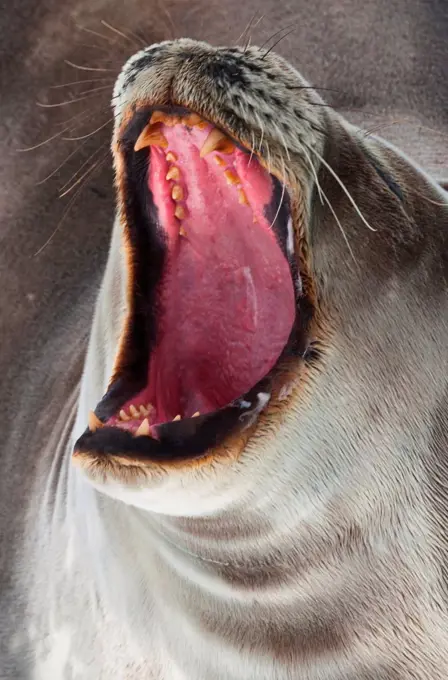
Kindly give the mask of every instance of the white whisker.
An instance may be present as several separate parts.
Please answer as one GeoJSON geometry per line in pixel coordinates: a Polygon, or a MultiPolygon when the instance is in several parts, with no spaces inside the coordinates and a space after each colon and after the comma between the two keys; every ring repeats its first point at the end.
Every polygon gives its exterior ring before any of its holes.
{"type": "Polygon", "coordinates": [[[135,47],[139,48],[141,45],[133,39],[110,24],[104,20],[101,20],[101,23],[107,28],[125,39],[132,43],[135,47]]]}
{"type": "Polygon", "coordinates": [[[109,36],[107,36],[91,29],[87,28],[77,24],[74,25],[78,28],[78,29],[105,40],[109,43],[111,44],[115,41],[109,36]]]}
{"type": "Polygon", "coordinates": [[[59,190],[59,198],[69,191],[64,191],[68,185],[72,183],[72,182],[79,174],[86,165],[91,162],[100,151],[104,149],[106,142],[105,142],[99,146],[81,165],[72,175],[59,190]]]}
{"type": "Polygon", "coordinates": [[[332,205],[322,188],[321,192],[325,201],[327,204],[339,228],[352,258],[356,265],[358,266],[358,264],[353,251],[348,240],[348,238],[337,215],[334,210],[332,205]]]}
{"type": "Polygon", "coordinates": [[[50,89],[60,89],[66,87],[77,85],[95,83],[100,83],[109,82],[113,83],[115,79],[110,77],[106,78],[86,79],[75,81],[73,81],[57,85],[50,86],[50,89]]]}
{"type": "Polygon", "coordinates": [[[353,198],[348,190],[342,181],[337,174],[333,169],[317,151],[313,147],[308,147],[309,151],[315,154],[332,175],[338,183],[346,195],[353,206],[356,212],[363,222],[371,231],[376,232],[377,230],[370,225],[365,218],[361,212],[353,198]]]}
{"type": "MultiPolygon", "coordinates": [[[[69,213],[72,206],[75,202],[85,185],[85,181],[78,189],[72,197],[69,202],[58,224],[52,233],[42,246],[34,253],[34,257],[38,256],[49,244],[52,240],[61,227],[66,218],[69,213]]],[[[101,160],[98,164],[90,169],[92,172],[99,169],[102,165],[105,159],[101,160]]]]}
{"type": "Polygon", "coordinates": [[[106,153],[103,158],[97,161],[84,172],[68,189],[59,195],[59,199],[63,197],[69,193],[81,182],[87,177],[98,164],[99,163],[103,163],[106,159],[109,153],[106,153]]]}
{"type": "Polygon", "coordinates": [[[250,158],[249,157],[248,167],[249,167],[252,161],[253,155],[254,157],[255,147],[255,137],[253,131],[251,131],[251,138],[252,142],[250,158]]]}
{"type": "Polygon", "coordinates": [[[75,98],[71,100],[64,100],[66,101],[50,104],[40,102],[36,102],[36,105],[42,108],[55,108],[65,106],[89,99],[98,96],[98,91],[97,91],[85,96],[75,98]]]}
{"type": "Polygon", "coordinates": [[[284,197],[285,196],[286,186],[285,182],[283,182],[283,185],[282,192],[277,210],[273,220],[269,228],[270,229],[272,229],[278,217],[279,213],[280,212],[284,197]]]}
{"type": "Polygon", "coordinates": [[[103,72],[115,72],[115,69],[109,69],[105,68],[93,67],[82,66],[72,62],[68,60],[64,60],[64,64],[65,63],[70,66],[77,69],[86,71],[103,72]]]}
{"type": "Polygon", "coordinates": [[[85,139],[95,134],[101,130],[113,121],[113,117],[111,117],[104,123],[93,131],[81,136],[73,137],[65,137],[62,139],[69,141],[76,141],[85,139]]]}
{"type": "Polygon", "coordinates": [[[317,173],[311,158],[307,152],[305,147],[303,147],[303,152],[308,163],[314,176],[315,181],[319,196],[321,203],[322,205],[323,203],[323,199],[322,192],[318,178],[317,173]]]}

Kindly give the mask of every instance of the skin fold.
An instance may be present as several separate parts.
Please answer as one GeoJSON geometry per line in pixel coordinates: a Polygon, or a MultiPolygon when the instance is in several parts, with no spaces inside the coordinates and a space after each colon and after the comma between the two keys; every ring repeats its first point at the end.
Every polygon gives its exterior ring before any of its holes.
{"type": "MultiPolygon", "coordinates": [[[[89,63],[71,22],[99,29],[101,18],[124,30],[137,31],[144,24],[142,4],[135,2],[123,9],[79,4],[68,9],[55,3],[36,8],[18,2],[6,9],[1,104],[5,146],[2,168],[2,220],[1,365],[4,423],[1,454],[0,503],[1,539],[0,676],[7,678],[284,678],[299,668],[302,678],[445,678],[447,673],[446,532],[447,506],[446,311],[446,196],[420,169],[382,141],[358,133],[332,110],[316,107],[313,114],[325,127],[326,137],[317,139],[319,153],[337,172],[375,232],[362,223],[335,178],[316,161],[320,184],[344,227],[354,260],[329,209],[313,196],[314,179],[296,159],[293,171],[307,189],[308,261],[319,302],[315,333],[321,351],[315,364],[300,366],[300,378],[289,402],[274,404],[241,455],[209,470],[154,470],[137,475],[138,494],[117,468],[111,476],[113,489],[70,463],[73,440],[86,426],[88,410],[101,398],[110,376],[121,331],[126,276],[116,222],[109,247],[114,204],[110,157],[91,181],[48,245],[37,255],[64,213],[56,191],[81,165],[79,159],[65,170],[63,181],[36,185],[73,150],[56,141],[28,154],[16,152],[55,133],[54,114],[34,106],[34,98],[49,102],[49,88],[74,76],[63,62],[89,63]]],[[[320,94],[366,129],[406,119],[382,131],[436,179],[443,177],[446,154],[446,14],[441,3],[398,3],[377,3],[361,10],[351,3],[320,2],[311,13],[308,6],[265,6],[278,27],[296,22],[297,30],[276,48],[316,87],[337,89],[320,94]]],[[[216,44],[235,43],[254,13],[253,7],[199,5],[168,7],[176,33],[216,44]]],[[[172,26],[162,6],[155,8],[146,34],[148,44],[171,37],[172,26]]],[[[90,59],[113,78],[135,47],[106,43],[112,64],[90,59]]],[[[101,130],[80,154],[83,161],[111,136],[110,128],[101,130]]],[[[185,78],[184,96],[197,103],[199,95],[191,74],[185,78]]],[[[253,30],[258,45],[275,31],[261,24],[253,30]]],[[[107,116],[80,131],[84,135],[107,120],[107,116]]],[[[215,113],[213,98],[201,103],[215,113]]]]}

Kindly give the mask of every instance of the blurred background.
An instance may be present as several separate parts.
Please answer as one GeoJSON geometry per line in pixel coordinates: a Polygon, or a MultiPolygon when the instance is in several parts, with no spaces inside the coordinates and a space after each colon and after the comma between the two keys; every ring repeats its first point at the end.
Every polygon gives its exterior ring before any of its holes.
{"type": "Polygon", "coordinates": [[[75,345],[82,345],[89,328],[96,288],[106,257],[113,216],[113,192],[109,145],[111,128],[109,104],[113,82],[123,62],[143,45],[177,37],[202,39],[218,45],[244,42],[250,36],[252,44],[267,44],[291,61],[313,85],[330,90],[321,92],[329,103],[370,134],[376,132],[392,140],[436,176],[447,176],[448,126],[448,0],[259,0],[255,2],[236,0],[72,0],[10,0],[3,5],[0,23],[1,74],[0,91],[1,160],[0,203],[0,371],[7,391],[25,370],[42,370],[41,354],[48,356],[41,386],[61,375],[75,345]]]}

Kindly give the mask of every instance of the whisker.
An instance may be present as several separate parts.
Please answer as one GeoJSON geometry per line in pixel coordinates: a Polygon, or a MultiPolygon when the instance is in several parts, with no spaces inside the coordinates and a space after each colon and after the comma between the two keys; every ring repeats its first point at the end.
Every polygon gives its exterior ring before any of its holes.
{"type": "Polygon", "coordinates": [[[62,139],[69,141],[77,141],[85,139],[92,136],[101,130],[113,121],[113,117],[111,117],[104,123],[93,131],[81,136],[73,137],[65,137],[62,139]]]}
{"type": "Polygon", "coordinates": [[[91,49],[96,49],[107,53],[110,54],[110,48],[106,48],[106,47],[94,44],[83,43],[79,43],[76,45],[83,47],[85,47],[91,49]]]}
{"type": "MultiPolygon", "coordinates": [[[[75,193],[71,198],[58,224],[50,236],[40,248],[34,253],[34,257],[38,256],[49,244],[60,229],[62,225],[70,211],[71,208],[75,202],[85,185],[85,181],[78,189],[75,193]]],[[[101,167],[105,160],[105,158],[95,166],[92,166],[91,171],[93,172],[101,167]]]]}
{"type": "Polygon", "coordinates": [[[320,191],[334,218],[340,230],[345,242],[351,256],[355,264],[358,266],[358,264],[353,251],[350,244],[346,233],[331,203],[322,188],[320,188],[320,191]]]}
{"type": "Polygon", "coordinates": [[[356,265],[358,264],[353,251],[351,247],[346,233],[332,205],[324,191],[320,185],[316,171],[311,159],[305,148],[303,148],[304,153],[307,161],[311,168],[313,174],[315,178],[316,185],[321,202],[323,206],[324,200],[328,206],[340,230],[350,254],[352,258],[356,265]]]}
{"type": "Polygon", "coordinates": [[[271,46],[264,54],[262,57],[263,61],[267,55],[284,39],[294,32],[297,28],[292,28],[292,29],[283,35],[276,41],[271,46]]]}
{"type": "Polygon", "coordinates": [[[255,150],[255,137],[253,131],[251,131],[251,138],[252,142],[250,158],[249,159],[248,166],[249,168],[252,161],[255,150]]]}
{"type": "Polygon", "coordinates": [[[62,123],[62,124],[67,126],[48,138],[30,147],[16,149],[17,152],[25,152],[32,151],[43,146],[48,143],[52,141],[69,130],[73,127],[77,127],[75,126],[66,125],[76,119],[82,119],[85,114],[90,112],[84,111],[79,113],[67,120],[62,123]]]}
{"type": "Polygon", "coordinates": [[[67,100],[58,103],[48,104],[40,102],[36,102],[36,105],[42,108],[55,108],[65,106],[96,97],[98,95],[98,91],[93,93],[85,96],[79,97],[71,100],[67,100]]]}
{"type": "MultiPolygon", "coordinates": [[[[81,165],[72,175],[59,190],[59,196],[61,197],[67,193],[65,190],[78,176],[85,166],[92,161],[95,157],[105,146],[107,142],[103,142],[81,165]]],[[[79,146],[77,150],[79,150],[79,146]]]]}
{"type": "Polygon", "coordinates": [[[241,34],[240,35],[236,41],[236,45],[245,38],[248,31],[258,12],[258,8],[254,13],[241,34]]]}
{"type": "Polygon", "coordinates": [[[282,192],[277,210],[273,220],[269,228],[271,230],[273,227],[278,217],[284,198],[286,190],[286,184],[284,180],[283,185],[282,192]]]}
{"type": "Polygon", "coordinates": [[[374,133],[395,125],[401,122],[402,121],[391,121],[393,122],[378,124],[376,125],[361,131],[362,131],[364,137],[374,134],[374,133]]]}
{"type": "Polygon", "coordinates": [[[102,91],[107,90],[112,90],[111,84],[109,82],[109,84],[95,88],[90,89],[78,92],[77,94],[80,95],[93,94],[93,93],[102,91]]]}
{"type": "Polygon", "coordinates": [[[16,152],[20,152],[19,153],[32,151],[39,148],[52,141],[64,133],[68,128],[64,128],[66,129],[61,130],[55,134],[48,138],[30,147],[16,149],[16,152]]]}
{"type": "Polygon", "coordinates": [[[356,212],[363,222],[371,231],[376,232],[377,230],[370,225],[365,218],[348,190],[345,185],[334,170],[316,150],[312,146],[307,146],[308,150],[316,155],[324,166],[325,166],[335,179],[338,183],[346,195],[353,206],[356,212]]]}
{"type": "Polygon", "coordinates": [[[89,141],[87,139],[70,153],[60,165],[56,167],[53,171],[42,180],[36,183],[36,186],[43,184],[56,174],[74,155],[80,151],[85,144],[89,141]]]}
{"type": "Polygon", "coordinates": [[[75,25],[78,29],[101,38],[105,40],[111,44],[114,42],[112,38],[101,33],[85,27],[75,23],[75,25]]]}
{"type": "Polygon", "coordinates": [[[101,20],[101,24],[102,24],[107,28],[130,42],[136,47],[140,47],[139,43],[107,22],[105,20],[101,20]]]}
{"type": "MultiPolygon", "coordinates": [[[[109,109],[109,105],[105,106],[99,106],[91,110],[85,109],[81,112],[57,124],[60,125],[65,125],[70,122],[79,118],[83,119],[84,114],[88,114],[85,120],[88,120],[96,114],[109,109]]],[[[64,132],[65,130],[61,131],[64,132]]]]}
{"type": "MultiPolygon", "coordinates": [[[[59,194],[59,198],[62,198],[68,194],[90,174],[93,168],[95,168],[100,162],[104,162],[107,157],[109,152],[105,153],[102,158],[103,159],[98,160],[85,171],[71,186],[62,193],[59,194]]],[[[96,150],[97,152],[105,146],[103,145],[96,150]]],[[[93,153],[89,160],[91,160],[94,155],[93,153]]]]}
{"type": "Polygon", "coordinates": [[[267,44],[272,39],[284,31],[290,28],[296,27],[297,23],[298,22],[294,22],[280,29],[273,34],[259,47],[259,51],[261,51],[267,44]]]}
{"type": "MultiPolygon", "coordinates": [[[[251,28],[252,33],[255,30],[255,29],[265,17],[265,14],[261,14],[259,18],[251,28]]],[[[251,42],[251,33],[247,42],[244,47],[244,53],[246,53],[250,46],[251,42]]]]}
{"type": "Polygon", "coordinates": [[[172,18],[171,14],[167,8],[163,5],[161,9],[166,16],[169,22],[172,33],[172,38],[175,39],[176,35],[176,28],[172,18]]]}
{"type": "Polygon", "coordinates": [[[60,89],[65,87],[72,86],[80,84],[95,83],[109,82],[113,83],[115,79],[111,77],[106,78],[86,79],[83,80],[73,81],[57,85],[50,86],[49,90],[50,89],[60,89]]]}
{"type": "Polygon", "coordinates": [[[427,197],[421,192],[413,188],[411,193],[414,193],[431,204],[442,207],[444,207],[448,208],[448,204],[446,201],[444,202],[435,201],[427,197]]]}
{"type": "Polygon", "coordinates": [[[144,34],[136,31],[132,31],[128,29],[129,34],[136,38],[137,39],[142,43],[142,47],[147,47],[150,43],[150,41],[146,38],[144,34]]]}
{"type": "Polygon", "coordinates": [[[306,149],[303,145],[302,150],[309,165],[312,171],[315,181],[319,196],[321,203],[322,205],[323,203],[322,191],[321,189],[316,170],[313,163],[311,158],[306,150],[306,149]]]}
{"type": "Polygon", "coordinates": [[[103,68],[82,66],[68,60],[64,60],[64,63],[74,68],[85,71],[104,72],[116,72],[116,70],[114,69],[103,68]]]}

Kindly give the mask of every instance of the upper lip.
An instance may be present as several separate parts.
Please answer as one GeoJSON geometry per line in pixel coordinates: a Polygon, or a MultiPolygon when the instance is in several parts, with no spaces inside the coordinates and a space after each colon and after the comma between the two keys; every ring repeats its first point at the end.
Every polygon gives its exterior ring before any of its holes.
{"type": "MultiPolygon", "coordinates": [[[[151,460],[172,460],[202,455],[217,445],[231,432],[256,416],[263,408],[271,392],[271,381],[279,364],[292,355],[300,355],[304,352],[303,339],[297,326],[297,317],[289,339],[275,367],[256,385],[238,399],[216,411],[195,417],[157,425],[157,439],[150,437],[134,437],[131,433],[102,425],[130,398],[141,388],[141,363],[147,365],[151,351],[151,332],[145,316],[139,312],[138,301],[135,291],[138,277],[137,262],[131,260],[131,279],[133,288],[131,316],[133,316],[132,323],[128,325],[128,346],[132,344],[132,351],[123,350],[108,390],[95,409],[96,425],[94,419],[75,445],[75,452],[81,453],[116,454],[134,459],[151,460]],[[137,333],[135,329],[135,324],[139,325],[137,333]]],[[[131,238],[144,240],[143,248],[148,246],[148,240],[152,239],[151,230],[139,230],[136,225],[145,221],[151,223],[150,207],[141,215],[141,203],[133,202],[131,194],[139,182],[138,169],[140,149],[136,141],[141,138],[151,114],[155,111],[182,116],[197,116],[183,107],[142,107],[131,119],[119,141],[119,150],[125,161],[126,175],[123,179],[126,186],[128,211],[134,211],[133,220],[135,224],[131,238]]],[[[289,262],[295,281],[299,275],[296,263],[286,252],[286,236],[283,224],[281,229],[276,227],[276,235],[285,257],[289,262]]],[[[151,286],[142,295],[147,297],[145,314],[151,306],[151,286]]],[[[158,274],[156,266],[154,276],[153,287],[158,274]]],[[[232,140],[234,144],[250,153],[237,142],[232,140]]],[[[295,302],[300,303],[298,293],[295,302]]]]}

